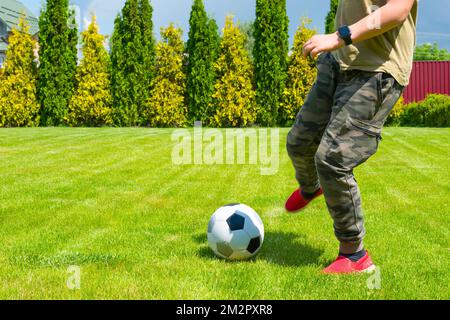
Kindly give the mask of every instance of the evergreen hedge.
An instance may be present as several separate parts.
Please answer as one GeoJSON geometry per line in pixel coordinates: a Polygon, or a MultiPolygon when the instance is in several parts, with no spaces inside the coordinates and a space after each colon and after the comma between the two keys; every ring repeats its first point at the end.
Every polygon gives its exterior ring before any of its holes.
{"type": "Polygon", "coordinates": [[[74,13],[69,11],[69,4],[68,0],[48,0],[40,15],[39,24],[39,60],[40,64],[39,69],[38,94],[41,107],[41,124],[45,126],[58,126],[64,124],[68,111],[68,103],[74,91],[75,75],[75,71],[77,64],[77,43],[78,41],[76,24],[74,20],[74,13]]]}

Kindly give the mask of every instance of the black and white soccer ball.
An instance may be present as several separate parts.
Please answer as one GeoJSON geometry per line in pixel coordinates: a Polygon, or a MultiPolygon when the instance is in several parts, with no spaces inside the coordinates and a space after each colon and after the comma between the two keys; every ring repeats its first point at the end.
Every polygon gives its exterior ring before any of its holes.
{"type": "Polygon", "coordinates": [[[208,225],[208,242],[210,247],[216,255],[222,258],[230,260],[243,260],[248,259],[256,255],[261,248],[264,240],[264,228],[262,220],[252,208],[243,204],[231,204],[220,208],[213,214],[208,225]]]}

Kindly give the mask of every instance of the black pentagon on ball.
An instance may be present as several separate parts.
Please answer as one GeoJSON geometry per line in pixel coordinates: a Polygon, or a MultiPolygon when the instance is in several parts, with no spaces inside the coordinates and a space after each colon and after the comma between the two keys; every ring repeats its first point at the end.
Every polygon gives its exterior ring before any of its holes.
{"type": "Polygon", "coordinates": [[[233,251],[233,250],[228,244],[224,242],[219,242],[221,243],[217,243],[217,251],[222,255],[228,258],[232,255],[233,251]]]}
{"type": "Polygon", "coordinates": [[[245,221],[245,217],[239,214],[239,211],[237,211],[226,220],[229,227],[231,231],[242,230],[244,227],[245,221]]]}
{"type": "Polygon", "coordinates": [[[246,250],[252,254],[253,254],[259,249],[261,244],[261,240],[259,236],[251,239],[249,244],[246,250]]]}

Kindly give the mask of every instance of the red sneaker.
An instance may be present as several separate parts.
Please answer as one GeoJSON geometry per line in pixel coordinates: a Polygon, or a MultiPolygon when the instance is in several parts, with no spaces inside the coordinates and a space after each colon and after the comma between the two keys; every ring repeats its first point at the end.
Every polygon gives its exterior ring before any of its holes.
{"type": "Polygon", "coordinates": [[[321,187],[313,196],[312,198],[308,199],[305,198],[302,194],[300,189],[298,189],[290,196],[285,205],[285,209],[289,212],[294,213],[299,211],[303,209],[313,200],[323,194],[323,191],[321,187]]]}
{"type": "Polygon", "coordinates": [[[375,270],[375,266],[372,261],[367,251],[366,252],[365,256],[359,260],[355,262],[343,256],[338,256],[336,260],[329,266],[322,271],[323,273],[330,274],[345,274],[354,273],[371,272],[375,270]]]}

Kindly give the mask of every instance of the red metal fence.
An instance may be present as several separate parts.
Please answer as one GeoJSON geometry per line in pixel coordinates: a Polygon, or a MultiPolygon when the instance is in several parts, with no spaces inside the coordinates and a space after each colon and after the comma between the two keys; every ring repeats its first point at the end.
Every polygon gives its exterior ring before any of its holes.
{"type": "Polygon", "coordinates": [[[445,94],[450,95],[450,61],[416,61],[414,64],[409,86],[405,89],[404,98],[406,103],[414,102],[423,100],[428,94],[433,93],[445,94]]]}

